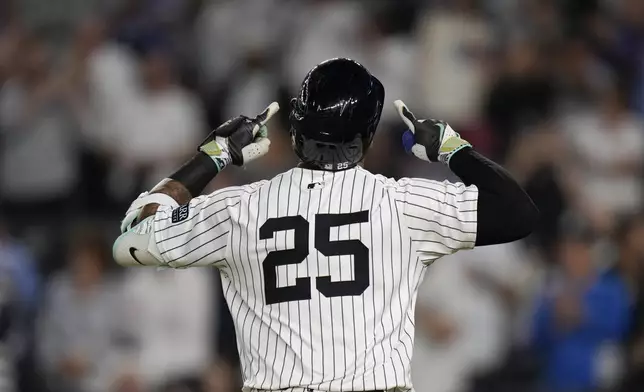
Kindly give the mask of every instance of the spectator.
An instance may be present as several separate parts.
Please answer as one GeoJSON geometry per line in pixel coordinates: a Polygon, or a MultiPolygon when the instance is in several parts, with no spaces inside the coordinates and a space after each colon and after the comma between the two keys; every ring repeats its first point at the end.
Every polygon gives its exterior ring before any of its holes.
{"type": "MultiPolygon", "coordinates": [[[[352,58],[357,61],[363,61],[361,54],[362,43],[358,34],[365,17],[364,6],[352,1],[326,0],[313,0],[298,7],[293,4],[295,17],[294,24],[291,28],[297,33],[291,35],[290,50],[286,53],[284,78],[290,91],[297,91],[305,75],[311,67],[327,59],[338,57],[345,57],[352,58]]],[[[364,65],[369,67],[368,62],[364,65]]]]}
{"type": "Polygon", "coordinates": [[[165,174],[173,170],[190,155],[194,153],[194,147],[206,133],[206,129],[201,106],[194,95],[179,85],[172,60],[164,49],[164,45],[151,38],[151,42],[145,42],[139,70],[140,74],[139,84],[141,88],[136,92],[130,105],[124,109],[123,117],[118,120],[114,140],[110,153],[112,158],[111,189],[114,195],[128,201],[142,189],[149,189],[161,180],[165,174]]]}
{"type": "Polygon", "coordinates": [[[571,113],[564,118],[562,128],[571,151],[566,155],[570,157],[568,166],[576,180],[574,188],[577,193],[574,200],[575,208],[592,218],[593,225],[598,230],[605,232],[609,231],[616,215],[629,213],[638,210],[642,202],[642,151],[644,151],[644,123],[639,116],[628,110],[625,90],[616,85],[598,96],[599,102],[598,111],[591,107],[581,112],[571,113]]]}
{"type": "Polygon", "coordinates": [[[618,257],[615,270],[627,284],[634,301],[634,307],[633,318],[628,336],[626,340],[626,376],[620,391],[625,392],[632,392],[644,389],[644,267],[644,215],[638,214],[625,217],[620,221],[615,232],[615,242],[618,252],[618,257]]]}
{"type": "MultiPolygon", "coordinates": [[[[412,37],[397,32],[391,24],[395,23],[389,17],[392,11],[389,7],[373,7],[377,10],[368,10],[372,17],[363,19],[360,34],[362,43],[359,55],[370,71],[383,83],[387,96],[393,100],[405,96],[405,101],[414,106],[418,104],[420,91],[414,76],[418,74],[418,61],[417,57],[418,50],[416,42],[412,37]]],[[[384,105],[381,120],[383,127],[391,127],[392,123],[399,124],[399,116],[392,105],[384,105]]]]}
{"type": "Polygon", "coordinates": [[[254,52],[249,52],[245,58],[240,61],[236,70],[229,75],[228,79],[230,90],[225,104],[222,113],[223,118],[228,119],[238,116],[241,114],[259,113],[265,109],[268,102],[272,102],[278,94],[279,86],[278,79],[271,68],[270,60],[267,53],[262,50],[254,52]]]}
{"type": "MultiPolygon", "coordinates": [[[[63,49],[71,40],[76,27],[83,19],[95,12],[103,11],[101,5],[107,2],[104,0],[60,0],[55,3],[45,0],[21,0],[16,2],[16,11],[20,14],[22,22],[31,30],[43,33],[44,38],[49,46],[54,46],[59,49],[63,49]]],[[[56,50],[57,55],[63,53],[63,50],[56,50]]]]}
{"type": "Polygon", "coordinates": [[[597,56],[592,47],[584,39],[576,38],[571,38],[560,43],[552,52],[555,57],[551,69],[554,73],[551,79],[556,84],[559,91],[558,104],[560,111],[573,113],[590,108],[594,109],[597,104],[596,98],[600,93],[611,87],[614,77],[613,70],[597,56]]]}
{"type": "Polygon", "coordinates": [[[63,83],[52,72],[46,48],[37,37],[31,36],[23,40],[18,54],[16,72],[0,89],[0,133],[3,142],[0,146],[0,198],[3,212],[9,225],[18,230],[19,234],[29,234],[32,238],[48,242],[41,251],[47,252],[51,249],[49,243],[56,233],[47,229],[47,223],[55,222],[59,225],[65,222],[59,218],[66,213],[78,178],[79,168],[76,132],[77,124],[70,110],[63,83]]]}
{"type": "Polygon", "coordinates": [[[208,2],[203,7],[195,24],[196,38],[199,54],[200,73],[202,82],[207,85],[209,90],[216,91],[229,84],[228,79],[229,75],[237,73],[237,67],[246,63],[249,55],[258,54],[271,65],[276,61],[276,57],[284,48],[278,45],[286,38],[288,22],[292,17],[293,7],[298,5],[291,1],[277,0],[225,0],[208,2]],[[234,40],[228,39],[233,36],[237,38],[234,40]]]}
{"type": "MultiPolygon", "coordinates": [[[[40,279],[38,275],[38,267],[28,248],[22,243],[14,238],[9,234],[4,226],[2,221],[0,221],[0,269],[2,276],[8,278],[12,300],[16,300],[15,304],[19,320],[25,322],[34,316],[34,313],[38,304],[40,279]]],[[[18,323],[23,325],[22,329],[29,329],[24,324],[18,323]]]]}
{"type": "Polygon", "coordinates": [[[179,385],[189,391],[195,391],[213,358],[212,354],[214,325],[216,307],[213,275],[206,270],[193,269],[189,270],[168,270],[158,271],[147,269],[135,269],[127,273],[124,284],[123,293],[125,300],[121,305],[125,318],[127,335],[134,339],[135,345],[127,363],[132,364],[121,377],[137,380],[145,390],[160,388],[169,388],[179,385]]]}
{"type": "Polygon", "coordinates": [[[559,245],[559,261],[561,265],[561,271],[548,279],[538,301],[538,305],[534,318],[533,343],[543,362],[543,371],[542,386],[547,392],[594,391],[601,387],[610,387],[619,368],[620,356],[616,347],[624,339],[630,316],[630,296],[627,286],[620,276],[610,271],[602,271],[593,264],[591,238],[587,229],[579,226],[571,228],[564,232],[559,245]]]}
{"type": "Polygon", "coordinates": [[[6,275],[1,275],[0,278],[0,390],[9,392],[13,392],[15,387],[15,360],[13,351],[10,346],[10,335],[14,327],[14,309],[13,288],[11,282],[6,275]]]}
{"type": "Polygon", "coordinates": [[[502,362],[512,341],[513,329],[512,319],[518,302],[519,286],[527,271],[526,256],[519,244],[485,247],[463,252],[442,259],[432,266],[420,289],[417,307],[417,342],[415,347],[412,371],[416,390],[420,392],[454,392],[468,390],[471,377],[479,377],[496,369],[502,362]]]}
{"type": "Polygon", "coordinates": [[[489,56],[493,31],[490,25],[478,8],[476,0],[451,0],[443,9],[429,9],[421,23],[418,35],[421,44],[419,61],[421,65],[419,82],[421,83],[423,105],[433,117],[446,120],[459,128],[473,125],[480,120],[481,104],[486,86],[487,61],[489,56]]]}
{"type": "Polygon", "coordinates": [[[543,54],[533,42],[516,42],[508,47],[504,63],[506,68],[493,84],[485,105],[486,115],[495,136],[495,155],[503,160],[519,134],[546,121],[553,112],[555,101],[555,89],[545,69],[545,65],[541,59],[543,54]]]}
{"type": "Polygon", "coordinates": [[[66,76],[72,85],[74,109],[81,121],[82,161],[82,178],[79,191],[84,198],[84,207],[108,206],[112,200],[107,191],[107,181],[110,159],[115,158],[113,147],[118,136],[118,131],[121,127],[130,125],[125,121],[129,109],[134,105],[138,91],[137,64],[135,57],[125,46],[110,40],[108,27],[101,19],[88,19],[79,26],[76,37],[65,64],[66,76]]]}
{"type": "Polygon", "coordinates": [[[114,369],[113,361],[116,350],[113,339],[117,329],[115,308],[118,304],[116,285],[105,273],[106,263],[110,262],[109,249],[105,241],[100,235],[91,231],[74,236],[68,252],[68,266],[52,279],[47,290],[45,303],[40,316],[38,347],[39,357],[48,385],[54,391],[69,392],[84,391],[91,392],[105,391],[112,381],[114,369]]]}
{"type": "Polygon", "coordinates": [[[10,392],[17,386],[20,372],[26,375],[33,369],[31,362],[33,345],[33,320],[37,302],[39,281],[35,263],[28,250],[24,245],[10,236],[0,222],[0,390],[10,392]]]}
{"type": "Polygon", "coordinates": [[[217,328],[217,338],[215,350],[217,358],[214,364],[206,376],[204,392],[229,392],[234,389],[241,389],[241,373],[234,371],[239,365],[239,357],[234,325],[233,320],[222,291],[218,291],[217,299],[214,303],[217,309],[215,313],[217,328]]]}
{"type": "Polygon", "coordinates": [[[514,143],[506,160],[506,166],[522,184],[535,203],[540,212],[539,224],[533,234],[528,238],[528,242],[535,246],[537,251],[541,252],[547,263],[553,263],[553,254],[559,235],[561,217],[569,207],[570,199],[569,195],[573,193],[568,175],[569,156],[567,157],[567,145],[564,138],[558,130],[553,128],[551,124],[544,124],[520,135],[514,143]]]}
{"type": "MultiPolygon", "coordinates": [[[[0,344],[5,367],[5,384],[8,389],[8,383],[17,384],[18,390],[36,390],[40,384],[35,380],[34,357],[34,321],[40,298],[40,277],[37,263],[26,244],[9,234],[0,218],[0,286],[3,286],[0,302],[1,313],[0,318],[0,344]]],[[[0,384],[0,390],[4,390],[0,384]]]]}
{"type": "Polygon", "coordinates": [[[627,79],[632,93],[630,97],[634,107],[640,114],[644,114],[644,6],[641,1],[635,0],[623,0],[618,3],[618,16],[621,23],[615,26],[611,26],[613,30],[617,30],[616,34],[613,34],[614,39],[608,42],[607,47],[612,53],[617,52],[617,56],[619,60],[618,64],[624,67],[621,71],[627,79]]]}
{"type": "MultiPolygon", "coordinates": [[[[9,79],[15,75],[17,66],[16,58],[24,33],[20,27],[15,23],[10,23],[7,21],[8,25],[0,27],[0,84],[4,84],[9,79]]],[[[0,9],[0,15],[3,13],[0,9]]]]}

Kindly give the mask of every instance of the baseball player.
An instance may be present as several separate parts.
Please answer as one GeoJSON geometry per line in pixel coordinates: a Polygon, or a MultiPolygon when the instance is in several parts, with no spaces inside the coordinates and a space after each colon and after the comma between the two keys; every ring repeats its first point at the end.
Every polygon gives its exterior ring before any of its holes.
{"type": "Polygon", "coordinates": [[[292,146],[301,161],[300,165],[269,180],[238,187],[228,187],[200,197],[207,184],[229,165],[243,165],[268,153],[269,143],[266,124],[279,108],[275,102],[255,118],[240,116],[220,125],[198,148],[197,154],[175,173],[133,202],[122,223],[122,234],[114,244],[114,258],[123,266],[139,265],[178,268],[211,266],[220,269],[224,293],[235,323],[245,391],[413,391],[410,369],[414,340],[414,310],[417,288],[431,262],[462,249],[517,240],[531,233],[538,214],[529,197],[503,168],[480,155],[444,121],[416,119],[401,100],[394,103],[408,130],[402,140],[408,151],[423,161],[446,164],[463,182],[455,183],[405,178],[398,181],[370,173],[360,166],[372,142],[384,103],[384,86],[360,64],[348,59],[331,59],[313,68],[304,80],[298,96],[292,100],[290,118],[292,146]]]}

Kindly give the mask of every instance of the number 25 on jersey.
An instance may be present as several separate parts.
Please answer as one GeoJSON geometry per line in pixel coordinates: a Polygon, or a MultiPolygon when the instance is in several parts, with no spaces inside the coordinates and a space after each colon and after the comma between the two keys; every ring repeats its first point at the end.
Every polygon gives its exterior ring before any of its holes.
{"type": "MultiPolygon", "coordinates": [[[[315,218],[315,248],[325,256],[353,255],[354,279],[350,281],[344,281],[332,282],[330,276],[316,276],[316,289],[326,297],[353,296],[361,295],[369,286],[369,250],[360,240],[350,240],[330,241],[330,228],[352,224],[369,222],[369,210],[357,212],[342,214],[317,214],[315,218]]],[[[294,248],[269,252],[263,263],[265,294],[266,303],[270,304],[311,299],[311,277],[298,277],[294,286],[277,287],[277,274],[276,267],[284,265],[299,264],[303,262],[310,253],[309,245],[309,234],[310,224],[303,216],[292,216],[268,219],[260,228],[259,235],[261,240],[272,239],[275,233],[281,231],[294,230],[294,248]]]]}

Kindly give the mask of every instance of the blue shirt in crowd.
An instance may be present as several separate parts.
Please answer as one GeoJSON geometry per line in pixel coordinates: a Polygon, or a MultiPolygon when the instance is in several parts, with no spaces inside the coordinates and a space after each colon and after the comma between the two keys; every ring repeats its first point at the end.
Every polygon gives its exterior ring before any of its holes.
{"type": "Polygon", "coordinates": [[[534,331],[533,342],[544,361],[544,383],[547,390],[560,392],[592,390],[598,386],[599,380],[597,361],[600,351],[607,344],[619,344],[625,337],[631,315],[631,298],[627,285],[617,273],[610,271],[599,276],[581,295],[582,319],[580,324],[567,330],[562,330],[557,327],[555,319],[555,299],[545,295],[541,298],[534,319],[534,331]]]}

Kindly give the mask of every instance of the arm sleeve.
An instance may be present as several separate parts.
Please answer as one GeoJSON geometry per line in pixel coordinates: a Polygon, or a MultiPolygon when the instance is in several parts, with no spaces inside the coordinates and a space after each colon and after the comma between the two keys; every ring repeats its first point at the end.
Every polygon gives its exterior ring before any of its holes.
{"type": "Polygon", "coordinates": [[[163,262],[174,268],[198,267],[203,266],[216,266],[226,258],[228,235],[232,227],[231,222],[231,212],[241,201],[242,187],[232,187],[220,190],[208,195],[194,198],[187,204],[174,209],[168,206],[159,206],[154,219],[154,238],[163,262]]]}
{"type": "Polygon", "coordinates": [[[422,262],[430,263],[442,256],[452,254],[459,250],[473,248],[476,240],[477,226],[477,210],[478,188],[473,185],[468,186],[461,183],[454,184],[446,181],[442,182],[420,179],[405,179],[398,181],[396,189],[396,198],[398,202],[412,242],[412,249],[416,249],[422,262]]]}
{"type": "Polygon", "coordinates": [[[450,162],[450,169],[467,185],[475,185],[478,189],[476,241],[476,246],[506,243],[522,239],[531,233],[538,221],[538,210],[530,198],[521,187],[504,168],[479,154],[471,148],[466,148],[454,154],[450,162]]]}

